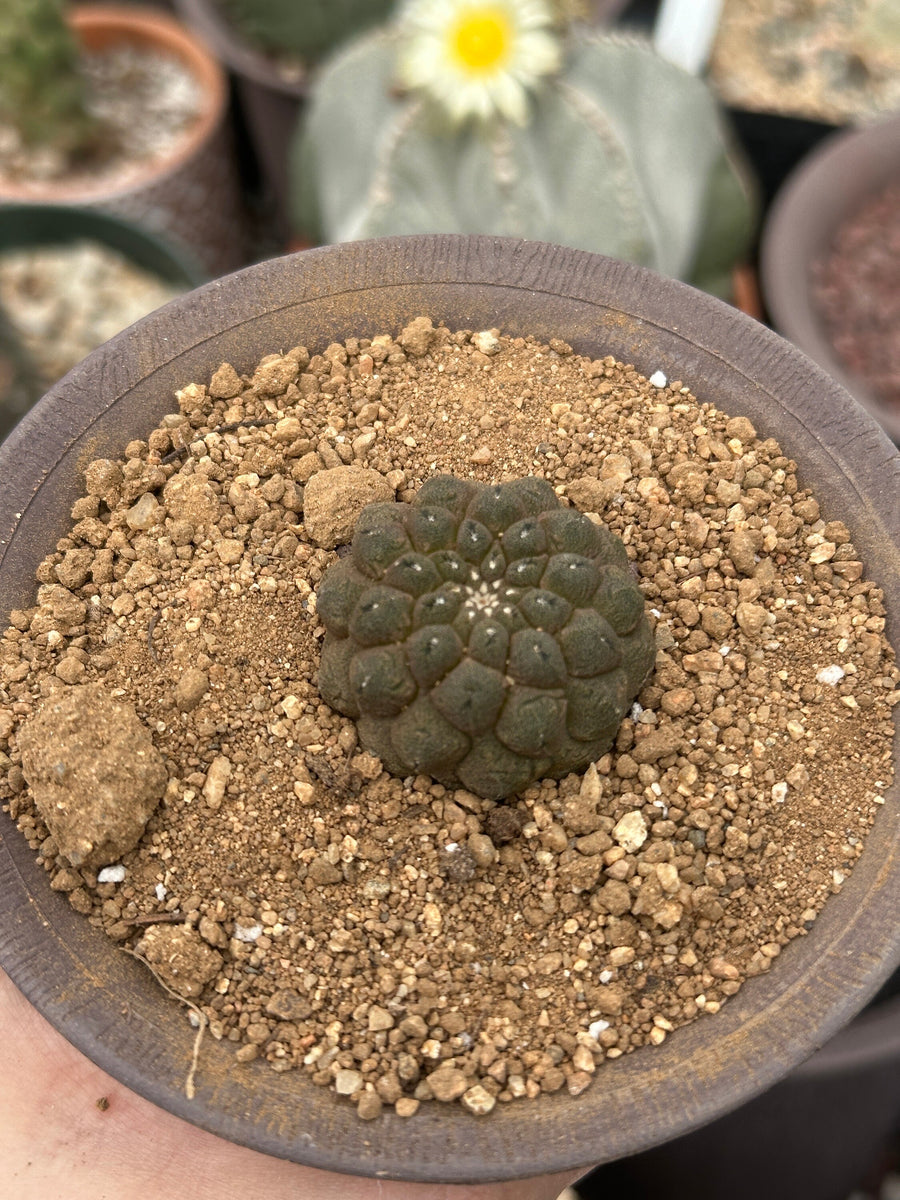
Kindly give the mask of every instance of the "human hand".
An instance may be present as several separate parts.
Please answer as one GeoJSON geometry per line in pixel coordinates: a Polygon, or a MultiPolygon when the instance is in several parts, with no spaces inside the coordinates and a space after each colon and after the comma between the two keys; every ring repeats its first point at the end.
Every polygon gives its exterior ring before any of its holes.
{"type": "Polygon", "coordinates": [[[61,1037],[0,971],[0,1043],[6,1050],[0,1086],[0,1195],[6,1200],[102,1200],[119,1195],[147,1200],[169,1200],[188,1195],[194,1200],[413,1200],[552,1200],[582,1172],[553,1175],[527,1181],[482,1185],[411,1184],[339,1175],[301,1166],[249,1150],[194,1127],[136,1095],[107,1075],[61,1037]]]}

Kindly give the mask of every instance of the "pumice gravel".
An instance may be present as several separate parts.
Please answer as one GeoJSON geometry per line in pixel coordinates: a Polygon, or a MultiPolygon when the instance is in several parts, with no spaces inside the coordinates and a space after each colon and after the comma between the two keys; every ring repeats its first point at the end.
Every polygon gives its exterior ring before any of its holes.
{"type": "Polygon", "coordinates": [[[303,1070],[374,1119],[387,1107],[408,1118],[425,1102],[458,1103],[477,1116],[516,1099],[585,1091],[609,1059],[662,1041],[682,1023],[712,1017],[747,978],[769,970],[788,941],[805,934],[853,868],[889,784],[898,671],[885,637],[881,590],[867,577],[841,513],[824,513],[792,461],[742,415],[721,413],[678,380],[641,376],[632,366],[492,330],[451,332],[420,316],[397,334],[269,354],[246,376],[224,362],[207,381],[186,382],[160,426],[127,446],[122,459],[88,462],[70,528],[39,568],[35,606],[15,612],[0,644],[0,796],[47,870],[49,885],[193,1006],[242,1064],[260,1058],[276,1071],[303,1070]],[[534,782],[500,802],[422,775],[397,778],[360,745],[355,721],[322,701],[316,682],[325,629],[315,604],[324,571],[347,554],[355,522],[368,503],[412,502],[424,482],[441,473],[494,485],[531,475],[549,483],[561,503],[605,524],[623,542],[656,639],[655,664],[607,752],[580,771],[534,782]]]}

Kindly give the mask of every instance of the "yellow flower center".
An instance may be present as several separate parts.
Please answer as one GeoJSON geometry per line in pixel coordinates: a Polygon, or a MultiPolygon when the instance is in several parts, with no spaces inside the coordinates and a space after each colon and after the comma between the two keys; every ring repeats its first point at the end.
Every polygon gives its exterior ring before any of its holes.
{"type": "Polygon", "coordinates": [[[485,7],[472,9],[457,21],[451,35],[453,52],[460,65],[471,74],[488,73],[502,63],[509,53],[512,32],[507,17],[500,10],[485,7]]]}

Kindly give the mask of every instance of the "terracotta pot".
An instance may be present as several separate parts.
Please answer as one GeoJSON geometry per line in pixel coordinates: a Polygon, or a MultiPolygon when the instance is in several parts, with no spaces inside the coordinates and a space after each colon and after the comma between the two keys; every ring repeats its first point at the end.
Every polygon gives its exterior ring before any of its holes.
{"type": "MultiPolygon", "coordinates": [[[[649,375],[658,370],[689,382],[698,395],[729,412],[749,416],[763,436],[775,435],[816,491],[826,516],[844,519],[872,577],[884,587],[890,634],[896,638],[900,609],[900,458],[883,433],[817,366],[765,327],[708,295],[636,266],[560,247],[507,239],[434,236],[344,244],[268,261],[195,291],[135,325],[89,357],[42,400],[0,451],[0,611],[32,602],[35,567],[66,527],[84,455],[118,455],[130,439],[145,435],[167,410],[176,387],[207,375],[226,359],[245,372],[270,350],[303,342],[318,351],[335,339],[393,331],[423,312],[457,329],[501,326],[506,334],[562,338],[591,357],[614,354],[649,375]]],[[[679,1029],[660,1046],[642,1049],[602,1066],[603,1078],[579,1098],[559,1093],[536,1102],[505,1105],[477,1121],[458,1106],[428,1106],[409,1123],[388,1112],[374,1130],[354,1109],[298,1072],[275,1074],[261,1061],[238,1070],[225,1044],[205,1043],[192,1101],[182,1091],[195,1038],[181,1007],[161,992],[138,963],[120,952],[52,890],[22,838],[4,816],[0,854],[0,962],[27,996],[65,1036],[123,1083],[188,1121],[265,1152],[345,1173],[450,1183],[526,1177],[617,1159],[685,1133],[743,1103],[785,1075],[861,1010],[900,959],[900,784],[891,789],[848,883],[827,904],[808,935],[789,944],[769,973],[751,980],[716,1015],[679,1029]]]]}
{"type": "Polygon", "coordinates": [[[43,181],[9,180],[0,176],[0,203],[54,203],[98,208],[139,222],[152,231],[165,234],[197,257],[210,274],[221,274],[246,264],[245,219],[227,117],[228,90],[226,77],[216,61],[178,21],[159,10],[137,7],[94,5],[71,9],[70,20],[85,48],[92,50],[133,43],[181,61],[198,82],[202,93],[202,107],[198,119],[164,157],[131,165],[118,176],[43,181]]]}
{"type": "Polygon", "coordinates": [[[896,442],[900,440],[900,409],[884,402],[839,359],[831,344],[810,290],[810,263],[824,257],[840,224],[857,210],[864,201],[900,174],[900,114],[887,120],[830,136],[797,168],[775,200],[763,230],[760,259],[761,279],[765,301],[775,327],[816,361],[872,414],[896,442]]]}

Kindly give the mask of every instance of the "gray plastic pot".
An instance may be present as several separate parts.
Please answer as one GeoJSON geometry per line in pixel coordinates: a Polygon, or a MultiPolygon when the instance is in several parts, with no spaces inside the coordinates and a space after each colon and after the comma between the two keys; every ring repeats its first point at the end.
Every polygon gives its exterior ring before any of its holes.
{"type": "Polygon", "coordinates": [[[610,1196],[640,1196],[642,1200],[790,1200],[843,1200],[881,1167],[900,1129],[900,995],[870,1007],[784,1080],[740,1108],[690,1134],[639,1154],[599,1168],[579,1184],[579,1193],[584,1200],[610,1196]]]}
{"type": "MultiPolygon", "coordinates": [[[[900,626],[900,457],[879,427],[804,355],[760,324],[709,296],[633,265],[551,245],[504,239],[434,236],[332,246],[258,264],[179,299],[115,338],[54,387],[0,451],[0,612],[30,602],[36,565],[65,529],[84,454],[117,455],[133,437],[144,436],[170,407],[176,387],[208,375],[225,359],[244,372],[268,351],[302,342],[317,351],[336,339],[397,330],[421,313],[459,329],[500,327],[509,334],[562,338],[591,357],[614,354],[649,375],[658,370],[688,382],[699,396],[731,413],[747,415],[764,436],[774,434],[816,492],[826,516],[844,519],[872,577],[884,587],[890,637],[900,626]]],[[[161,992],[138,963],[121,953],[49,888],[46,876],[6,817],[0,827],[0,965],[66,1038],[124,1084],[185,1120],[249,1147],[317,1167],[364,1175],[450,1183],[513,1179],[589,1166],[633,1154],[693,1130],[747,1101],[787,1074],[860,1011],[900,960],[900,788],[893,786],[849,881],[827,904],[809,934],[789,945],[768,974],[751,980],[718,1014],[678,1030],[663,1043],[606,1063],[595,1085],[577,1099],[565,1093],[505,1106],[478,1120],[457,1106],[428,1105],[409,1122],[387,1112],[375,1130],[348,1105],[298,1072],[276,1074],[259,1061],[238,1070],[226,1045],[205,1045],[192,1101],[183,1092],[194,1036],[180,1006],[161,992]]]]}
{"type": "Polygon", "coordinates": [[[766,305],[775,328],[808,354],[851,393],[887,431],[894,441],[900,442],[900,408],[888,405],[836,355],[812,296],[810,284],[810,264],[826,256],[838,226],[891,180],[900,178],[900,113],[874,124],[838,133],[822,141],[791,175],[776,198],[764,226],[760,251],[760,277],[766,305]]]}

